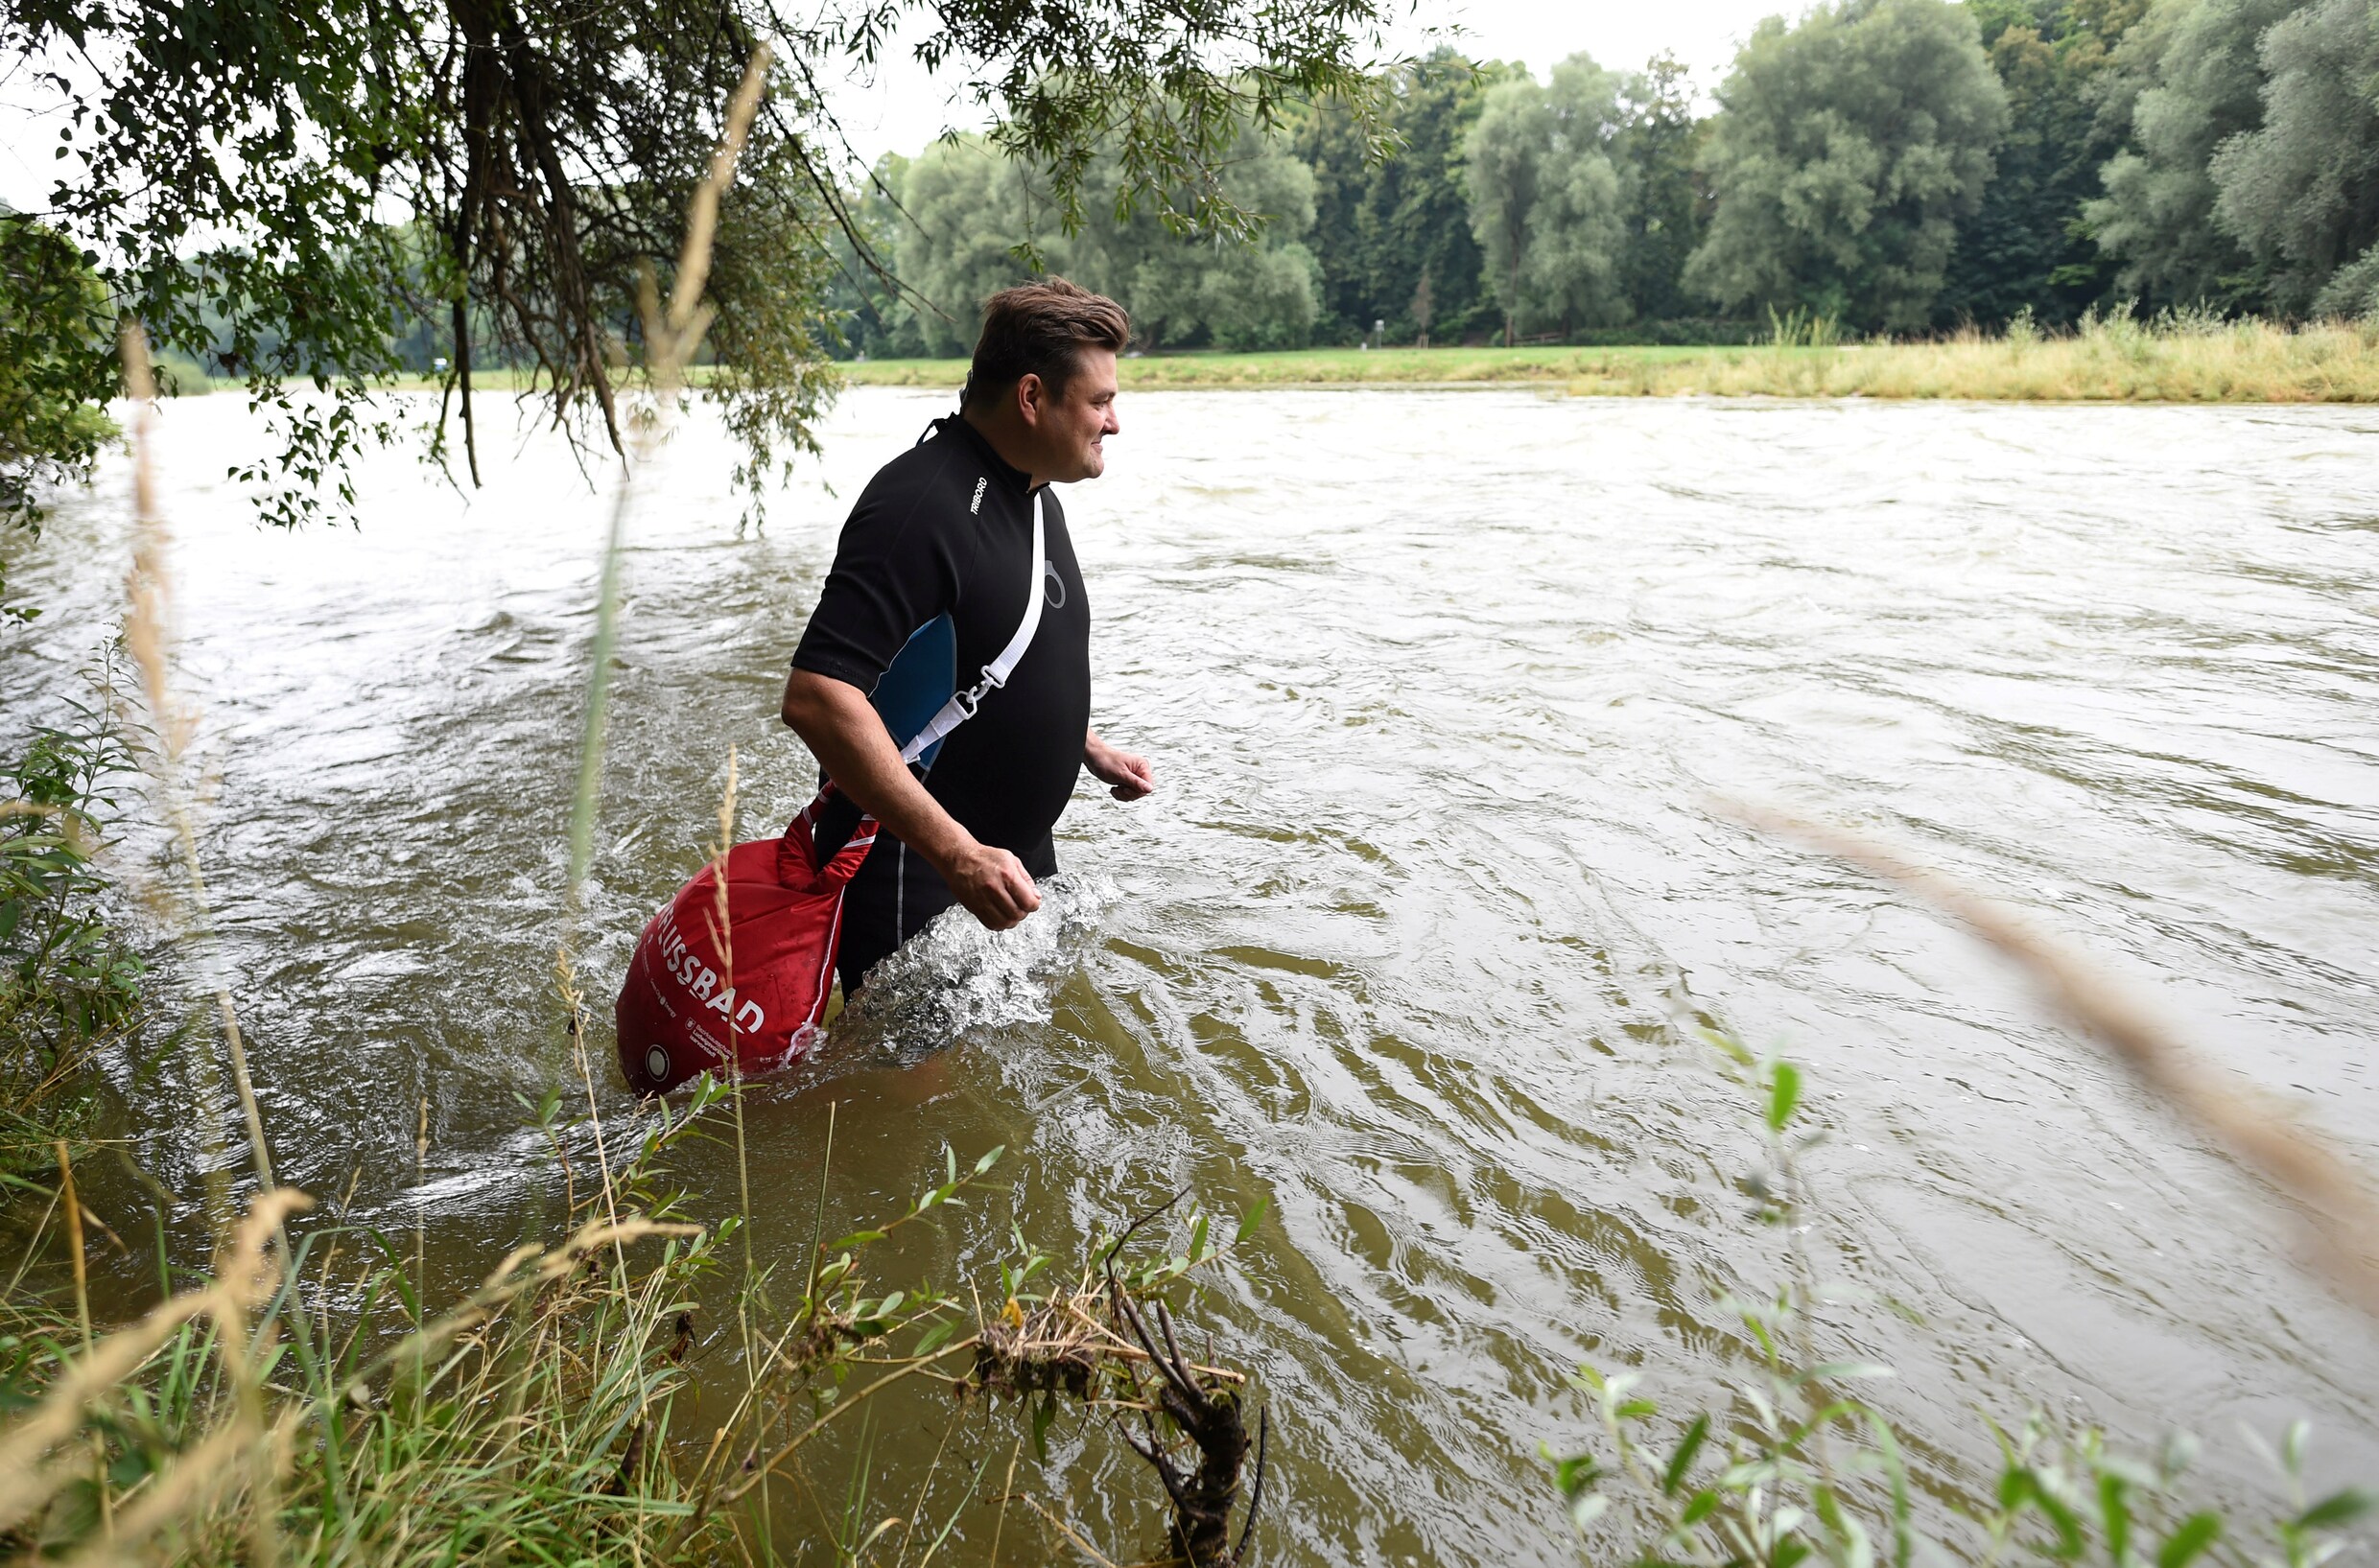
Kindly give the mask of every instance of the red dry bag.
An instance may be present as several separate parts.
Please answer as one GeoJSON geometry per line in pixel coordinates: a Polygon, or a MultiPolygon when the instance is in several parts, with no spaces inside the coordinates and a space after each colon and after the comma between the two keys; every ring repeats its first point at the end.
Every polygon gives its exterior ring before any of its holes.
{"type": "Polygon", "coordinates": [[[875,824],[868,818],[822,869],[814,866],[813,835],[823,794],[778,837],[739,844],[726,856],[726,939],[721,930],[716,862],[689,880],[640,935],[616,1008],[618,1055],[624,1078],[639,1093],[664,1093],[708,1069],[721,1076],[731,1054],[746,1076],[799,1061],[815,1040],[834,978],[844,890],[874,843],[875,824]]]}

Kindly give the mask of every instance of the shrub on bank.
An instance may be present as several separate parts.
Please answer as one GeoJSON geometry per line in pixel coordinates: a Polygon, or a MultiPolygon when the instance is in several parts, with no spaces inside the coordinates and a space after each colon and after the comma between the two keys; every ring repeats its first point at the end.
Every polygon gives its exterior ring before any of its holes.
{"type": "Polygon", "coordinates": [[[115,806],[115,784],[135,766],[113,687],[112,652],[103,658],[89,703],[69,699],[66,723],[34,729],[0,774],[0,1172],[11,1174],[55,1165],[54,1140],[82,1133],[92,1103],[93,1081],[85,1069],[100,1051],[129,1035],[140,1018],[142,963],[108,919],[103,904],[106,884],[93,866],[115,806]]]}
{"type": "Polygon", "coordinates": [[[1543,1449],[1574,1524],[1594,1548],[1591,1561],[1643,1568],[1727,1564],[1733,1568],[1877,1568],[1877,1564],[2109,1561],[2116,1568],[2185,1568],[2199,1560],[2271,1568],[2317,1568],[2348,1548],[2343,1533],[2379,1501],[2359,1487],[2308,1497],[2302,1471],[2310,1429],[2298,1420],[2271,1454],[2286,1494],[2279,1506],[2248,1517],[2209,1507],[2187,1479],[2196,1440],[2174,1433],[2152,1460],[2126,1456],[2097,1429],[2069,1430],[2037,1411],[2010,1426],[1990,1422],[2001,1462],[1951,1513],[1965,1538],[1941,1539],[1904,1455],[1939,1451],[1939,1434],[1902,1434],[1856,1389],[1892,1369],[1822,1351],[1822,1310],[1865,1297],[1820,1279],[1800,1235],[1815,1219],[1797,1158],[1824,1136],[1804,1129],[1802,1075],[1791,1062],[1755,1056],[1728,1035],[1705,1032],[1753,1099],[1764,1159],[1743,1184],[1759,1222],[1794,1238],[1781,1252],[1786,1283],[1757,1297],[1722,1300],[1742,1326],[1743,1364],[1729,1407],[1670,1414],[1645,1394],[1646,1375],[1582,1366],[1570,1382],[1590,1397],[1604,1432],[1599,1449],[1565,1455],[1543,1449]]]}

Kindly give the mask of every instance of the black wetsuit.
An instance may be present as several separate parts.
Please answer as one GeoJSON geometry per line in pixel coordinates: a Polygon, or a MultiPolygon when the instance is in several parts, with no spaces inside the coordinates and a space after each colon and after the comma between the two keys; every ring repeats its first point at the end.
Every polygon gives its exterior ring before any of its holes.
{"type": "MultiPolygon", "coordinates": [[[[880,470],[861,494],[841,534],[834,564],[792,661],[794,667],[840,680],[869,693],[897,741],[905,742],[957,687],[972,687],[1019,627],[1032,561],[1033,499],[1025,475],[1006,464],[974,427],[955,416],[936,421],[929,437],[880,470]]],[[[1057,871],[1051,830],[1071,797],[1082,761],[1090,712],[1089,607],[1061,510],[1052,493],[1047,499],[1042,616],[1032,642],[1003,689],[986,693],[976,712],[920,762],[928,792],[978,841],[1013,852],[1037,880],[1057,871]]],[[[846,995],[854,994],[870,968],[955,901],[937,872],[885,831],[848,889],[838,968],[846,995]]],[[[819,824],[822,854],[847,838],[857,809],[819,824]]]]}

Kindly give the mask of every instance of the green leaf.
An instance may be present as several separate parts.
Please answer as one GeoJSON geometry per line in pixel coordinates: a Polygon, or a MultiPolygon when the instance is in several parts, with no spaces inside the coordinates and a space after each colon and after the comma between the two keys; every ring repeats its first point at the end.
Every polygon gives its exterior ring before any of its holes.
{"type": "Polygon", "coordinates": [[[2108,1556],[2113,1563],[2122,1564],[2129,1560],[2132,1517],[2127,1496],[2128,1486],[2124,1479],[2113,1474],[2102,1473],[2098,1480],[2098,1494],[2108,1556]]]}
{"type": "Polygon", "coordinates": [[[945,1144],[946,1181],[954,1184],[958,1179],[954,1150],[951,1145],[945,1144]]]}
{"type": "Polygon", "coordinates": [[[1717,1510],[1721,1500],[1717,1489],[1704,1488],[1693,1494],[1678,1517],[1678,1528],[1682,1530],[1690,1529],[1717,1510]]]}
{"type": "Polygon", "coordinates": [[[958,1325],[955,1319],[947,1319],[932,1325],[920,1337],[914,1353],[920,1356],[929,1355],[948,1342],[954,1335],[958,1325]]]}
{"type": "Polygon", "coordinates": [[[1609,1508],[1609,1498],[1598,1492],[1588,1492],[1575,1499],[1570,1508],[1570,1515],[1575,1530],[1584,1531],[1609,1508]]]}
{"type": "Polygon", "coordinates": [[[1697,1416],[1676,1448],[1662,1475],[1661,1487],[1664,1494],[1675,1496],[1706,1439],[1709,1428],[1709,1417],[1706,1413],[1697,1416]]]}
{"type": "Polygon", "coordinates": [[[1906,1467],[1895,1435],[1889,1423],[1881,1415],[1871,1410],[1867,1414],[1890,1486],[1894,1527],[1893,1561],[1896,1568],[1907,1568],[1913,1550],[1911,1521],[1911,1504],[1906,1467]]]}
{"type": "Polygon", "coordinates": [[[1791,1063],[1778,1062],[1773,1065],[1771,1094],[1766,1115],[1766,1123],[1772,1132],[1780,1133],[1790,1120],[1801,1096],[1801,1079],[1799,1071],[1791,1063]]]}
{"type": "Polygon", "coordinates": [[[1705,1041],[1741,1066],[1749,1068],[1755,1065],[1755,1060],[1750,1051],[1730,1035],[1716,1030],[1702,1028],[1698,1030],[1705,1041]]]}
{"type": "Polygon", "coordinates": [[[1004,1144],[994,1147],[978,1158],[973,1169],[973,1174],[979,1177],[989,1171],[1004,1155],[1004,1144]]]}
{"type": "Polygon", "coordinates": [[[2348,1487],[2336,1492],[2313,1505],[2297,1517],[2296,1527],[2304,1530],[2333,1530],[2349,1523],[2379,1506],[2379,1497],[2356,1487],[2348,1487]]]}
{"type": "Polygon", "coordinates": [[[1600,1473],[1599,1462],[1590,1454],[1578,1454],[1555,1461],[1555,1482],[1557,1488],[1565,1498],[1573,1498],[1582,1490],[1591,1486],[1600,1473]]]}
{"type": "Polygon", "coordinates": [[[1235,1238],[1235,1246],[1244,1244],[1254,1232],[1265,1214],[1268,1206],[1268,1200],[1260,1198],[1246,1215],[1239,1220],[1235,1238]]]}
{"type": "Polygon", "coordinates": [[[885,1239],[886,1232],[877,1229],[863,1229],[830,1243],[824,1250],[828,1252],[837,1252],[885,1239]]]}
{"type": "Polygon", "coordinates": [[[2059,1536],[2052,1556],[2068,1559],[2081,1556],[2086,1543],[2080,1517],[2072,1507],[2036,1481],[2032,1488],[2032,1498],[2051,1523],[2059,1536]]]}
{"type": "Polygon", "coordinates": [[[1048,1463],[1048,1456],[1046,1439],[1048,1431],[1054,1420],[1056,1410],[1054,1394],[1046,1397],[1035,1409],[1032,1419],[1031,1438],[1037,1458],[1044,1463],[1048,1463]]]}
{"type": "Polygon", "coordinates": [[[2157,1568],[2183,1568],[2203,1553],[2221,1534],[2224,1526],[2220,1515],[2210,1511],[2201,1511],[2187,1518],[2158,1552],[2156,1558],[2157,1568]]]}

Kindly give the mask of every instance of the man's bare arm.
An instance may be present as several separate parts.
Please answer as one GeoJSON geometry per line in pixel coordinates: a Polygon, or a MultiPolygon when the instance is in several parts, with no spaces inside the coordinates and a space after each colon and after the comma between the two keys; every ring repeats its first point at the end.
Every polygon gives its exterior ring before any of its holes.
{"type": "Polygon", "coordinates": [[[848,683],[797,668],[789,676],[781,710],[783,720],[800,736],[838,788],[934,868],[961,903],[989,929],[1009,929],[1040,906],[1039,896],[1030,877],[1013,853],[979,843],[937,804],[901,761],[898,749],[865,694],[848,683]]]}

